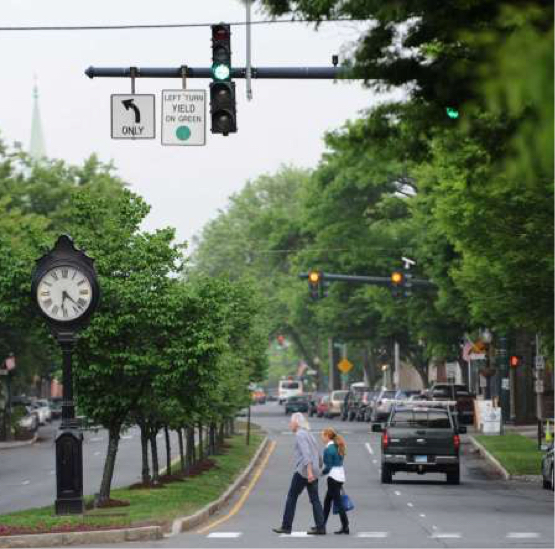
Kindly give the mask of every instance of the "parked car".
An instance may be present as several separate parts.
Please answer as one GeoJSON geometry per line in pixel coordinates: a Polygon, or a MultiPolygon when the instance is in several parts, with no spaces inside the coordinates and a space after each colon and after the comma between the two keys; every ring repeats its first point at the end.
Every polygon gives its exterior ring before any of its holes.
{"type": "Polygon", "coordinates": [[[30,405],[37,411],[40,425],[46,425],[46,423],[50,422],[52,418],[52,412],[49,405],[48,401],[45,399],[38,399],[30,405]]]}
{"type": "Polygon", "coordinates": [[[52,398],[49,402],[51,411],[51,415],[52,419],[57,419],[61,418],[62,412],[62,399],[61,397],[57,397],[56,398],[52,398]]]}
{"type": "Polygon", "coordinates": [[[375,401],[372,412],[371,421],[374,422],[380,422],[388,419],[391,408],[391,401],[395,399],[397,391],[395,390],[382,389],[378,395],[375,401]]]}
{"type": "Polygon", "coordinates": [[[302,412],[307,413],[309,405],[308,397],[305,394],[300,396],[291,396],[286,399],[285,404],[285,414],[290,414],[296,412],[302,412]]]}
{"type": "Polygon", "coordinates": [[[23,402],[12,402],[12,416],[17,417],[17,430],[24,435],[31,435],[35,433],[39,426],[39,420],[38,415],[34,409],[30,405],[23,402]]]}
{"type": "Polygon", "coordinates": [[[326,417],[330,418],[338,416],[341,414],[341,407],[344,401],[347,391],[343,390],[337,390],[330,393],[329,407],[327,412],[326,417]]]}
{"type": "Polygon", "coordinates": [[[317,407],[320,400],[325,394],[326,393],[318,392],[314,392],[310,394],[308,398],[309,402],[308,407],[308,415],[311,417],[315,415],[317,415],[317,407]]]}
{"type": "Polygon", "coordinates": [[[460,441],[459,434],[466,432],[466,427],[459,425],[449,406],[429,403],[394,405],[387,423],[384,428],[379,423],[372,426],[372,432],[382,432],[381,482],[387,484],[392,483],[392,477],[397,471],[412,472],[422,475],[428,472],[445,473],[448,484],[460,484],[460,459],[459,455],[460,441]]]}
{"type": "Polygon", "coordinates": [[[256,388],[252,393],[252,398],[253,404],[265,404],[266,402],[266,395],[265,391],[261,388],[256,388]]]}
{"type": "Polygon", "coordinates": [[[323,395],[319,400],[317,404],[316,411],[316,416],[322,418],[320,417],[326,416],[327,418],[327,414],[329,409],[329,395],[323,395]]]}
{"type": "Polygon", "coordinates": [[[442,383],[435,383],[430,390],[430,396],[433,401],[457,401],[457,406],[458,418],[460,423],[473,423],[474,419],[474,405],[475,395],[469,391],[466,385],[442,383]]]}
{"type": "Polygon", "coordinates": [[[542,459],[541,465],[543,485],[543,488],[548,489],[555,490],[554,467],[554,447],[553,443],[551,443],[542,459]]]}

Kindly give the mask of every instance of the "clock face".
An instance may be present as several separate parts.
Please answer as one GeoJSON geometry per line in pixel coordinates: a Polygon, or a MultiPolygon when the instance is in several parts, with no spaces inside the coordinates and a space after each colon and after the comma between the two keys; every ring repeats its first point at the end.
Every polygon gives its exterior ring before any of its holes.
{"type": "Polygon", "coordinates": [[[80,270],[70,266],[59,266],[48,271],[40,280],[37,289],[37,302],[44,313],[52,319],[62,322],[72,321],[82,316],[87,310],[91,304],[92,296],[92,290],[90,282],[86,275],[80,270]]]}

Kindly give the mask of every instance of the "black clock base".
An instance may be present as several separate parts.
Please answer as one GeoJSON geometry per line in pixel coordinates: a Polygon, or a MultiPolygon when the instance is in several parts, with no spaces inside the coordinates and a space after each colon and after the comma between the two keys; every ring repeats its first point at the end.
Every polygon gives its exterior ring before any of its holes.
{"type": "Polygon", "coordinates": [[[63,426],[60,430],[56,440],[56,462],[57,484],[57,498],[55,503],[56,515],[75,514],[82,514],[84,510],[83,495],[83,467],[82,448],[83,436],[80,431],[63,426]]]}
{"type": "Polygon", "coordinates": [[[64,515],[69,515],[84,514],[84,502],[83,498],[76,498],[62,499],[64,498],[55,500],[55,512],[57,516],[64,515]]]}

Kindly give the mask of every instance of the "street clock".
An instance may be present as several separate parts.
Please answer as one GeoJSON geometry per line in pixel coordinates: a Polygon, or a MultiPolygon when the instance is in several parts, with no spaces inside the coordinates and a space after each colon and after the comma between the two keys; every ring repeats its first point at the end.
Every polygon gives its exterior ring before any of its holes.
{"type": "Polygon", "coordinates": [[[32,280],[32,294],[40,312],[55,333],[60,332],[74,332],[84,327],[87,323],[98,304],[100,292],[92,259],[83,252],[76,249],[70,237],[66,235],[61,235],[52,250],[38,260],[32,280]]]}

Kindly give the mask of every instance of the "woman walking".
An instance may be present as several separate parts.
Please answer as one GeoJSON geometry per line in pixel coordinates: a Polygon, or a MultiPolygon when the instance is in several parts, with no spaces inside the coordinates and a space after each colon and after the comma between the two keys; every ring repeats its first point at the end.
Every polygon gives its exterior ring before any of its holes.
{"type": "Polygon", "coordinates": [[[322,434],[322,440],[326,446],[323,457],[324,463],[324,467],[323,474],[328,474],[327,485],[327,491],[324,502],[324,520],[326,524],[330,513],[332,501],[334,503],[339,512],[342,528],[334,534],[349,534],[349,523],[346,512],[343,506],[341,494],[342,488],[345,481],[345,473],[343,465],[346,448],[345,440],[331,428],[326,428],[322,434]]]}

